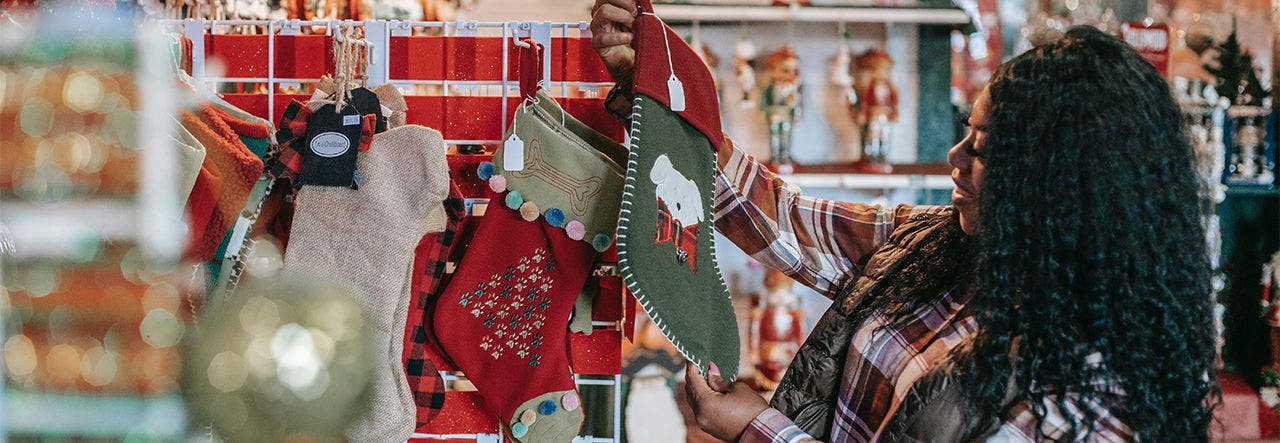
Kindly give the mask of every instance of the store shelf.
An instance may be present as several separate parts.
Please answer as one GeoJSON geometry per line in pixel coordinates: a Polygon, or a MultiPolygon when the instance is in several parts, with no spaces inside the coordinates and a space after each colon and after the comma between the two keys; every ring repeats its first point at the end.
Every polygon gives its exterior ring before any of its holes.
{"type": "Polygon", "coordinates": [[[951,168],[945,164],[931,163],[890,165],[886,167],[887,172],[868,172],[869,167],[853,164],[813,165],[796,166],[795,172],[781,175],[787,182],[805,188],[868,190],[884,191],[902,189],[927,190],[950,190],[954,188],[954,184],[949,174],[951,168]]]}
{"type": "Polygon", "coordinates": [[[891,190],[904,189],[927,190],[949,190],[954,188],[954,184],[949,176],[935,175],[859,174],[793,174],[783,175],[783,179],[802,188],[818,188],[864,190],[891,190]]]}
{"type": "Polygon", "coordinates": [[[969,16],[961,9],[942,8],[865,7],[761,6],[748,6],[664,4],[654,6],[656,14],[664,20],[670,22],[737,22],[750,21],[757,22],[768,21],[872,23],[950,24],[959,25],[971,23],[969,16]]]}
{"type": "Polygon", "coordinates": [[[47,437],[73,437],[122,440],[127,436],[144,436],[158,438],[163,441],[179,441],[186,430],[186,413],[180,398],[175,395],[155,397],[109,396],[24,392],[12,390],[5,392],[3,425],[8,435],[47,437]]]}
{"type": "Polygon", "coordinates": [[[1250,186],[1229,186],[1226,191],[1226,196],[1243,197],[1280,197],[1280,188],[1272,187],[1250,186]]]}

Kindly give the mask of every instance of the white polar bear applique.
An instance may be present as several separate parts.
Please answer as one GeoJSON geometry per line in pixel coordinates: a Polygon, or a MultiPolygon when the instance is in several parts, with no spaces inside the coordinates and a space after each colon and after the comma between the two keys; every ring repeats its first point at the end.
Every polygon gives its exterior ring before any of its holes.
{"type": "Polygon", "coordinates": [[[687,178],[674,168],[667,155],[663,154],[657,158],[650,172],[650,179],[656,185],[655,189],[658,211],[655,244],[672,243],[675,248],[675,257],[678,262],[687,264],[691,272],[696,273],[697,269],[696,265],[698,226],[704,219],[704,213],[701,192],[694,181],[687,178]]]}

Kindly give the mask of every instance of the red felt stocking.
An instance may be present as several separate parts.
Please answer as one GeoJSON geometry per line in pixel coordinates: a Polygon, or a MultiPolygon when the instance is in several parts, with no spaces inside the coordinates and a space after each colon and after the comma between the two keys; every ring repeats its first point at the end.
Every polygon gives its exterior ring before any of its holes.
{"type": "Polygon", "coordinates": [[[574,304],[597,254],[589,243],[570,239],[564,231],[540,220],[528,222],[503,202],[519,207],[518,193],[505,195],[490,193],[491,202],[460,265],[435,305],[433,324],[441,348],[477,388],[488,410],[508,424],[511,436],[523,442],[563,442],[571,440],[581,427],[583,415],[569,366],[567,327],[574,304]]]}

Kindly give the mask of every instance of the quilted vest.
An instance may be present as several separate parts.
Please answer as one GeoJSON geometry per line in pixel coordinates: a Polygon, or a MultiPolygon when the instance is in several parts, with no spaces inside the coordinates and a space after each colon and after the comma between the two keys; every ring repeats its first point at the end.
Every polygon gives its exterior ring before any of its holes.
{"type": "MultiPolygon", "coordinates": [[[[937,214],[918,214],[896,227],[884,244],[868,259],[860,276],[839,295],[801,347],[775,392],[771,405],[793,420],[797,426],[821,441],[829,438],[844,367],[852,337],[867,317],[859,305],[887,294],[919,293],[939,295],[955,286],[970,273],[961,260],[943,258],[965,254],[968,243],[959,228],[955,211],[951,209],[937,214]]],[[[903,412],[918,410],[945,391],[955,396],[953,383],[928,376],[915,386],[898,414],[890,418],[889,431],[899,438],[890,439],[887,434],[885,441],[913,440],[907,431],[927,432],[940,431],[940,435],[961,435],[962,429],[925,429],[903,423],[903,412]]],[[[957,418],[956,426],[963,426],[962,409],[948,407],[949,417],[957,418]]]]}

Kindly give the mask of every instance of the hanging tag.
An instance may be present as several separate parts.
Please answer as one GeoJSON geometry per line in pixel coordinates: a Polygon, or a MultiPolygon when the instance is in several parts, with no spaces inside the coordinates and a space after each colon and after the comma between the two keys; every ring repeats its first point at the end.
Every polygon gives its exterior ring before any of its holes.
{"type": "Polygon", "coordinates": [[[362,136],[363,127],[360,114],[353,106],[347,105],[339,112],[333,104],[326,104],[315,111],[308,120],[307,134],[304,140],[300,174],[297,184],[301,186],[311,185],[345,187],[351,187],[354,183],[353,178],[357,163],[359,142],[362,136]],[[345,124],[355,118],[356,125],[345,124]]]}
{"type": "Polygon", "coordinates": [[[524,169],[524,142],[513,132],[504,143],[503,148],[503,170],[508,171],[520,171],[524,169]]]}
{"type": "Polygon", "coordinates": [[[667,82],[670,104],[670,109],[675,112],[681,112],[686,109],[684,89],[681,81],[680,81],[673,72],[667,82]]]}
{"type": "Polygon", "coordinates": [[[232,235],[228,243],[224,257],[233,260],[237,259],[241,251],[241,246],[244,242],[245,238],[249,229],[253,223],[242,215],[238,219],[232,231],[232,235]]]}

